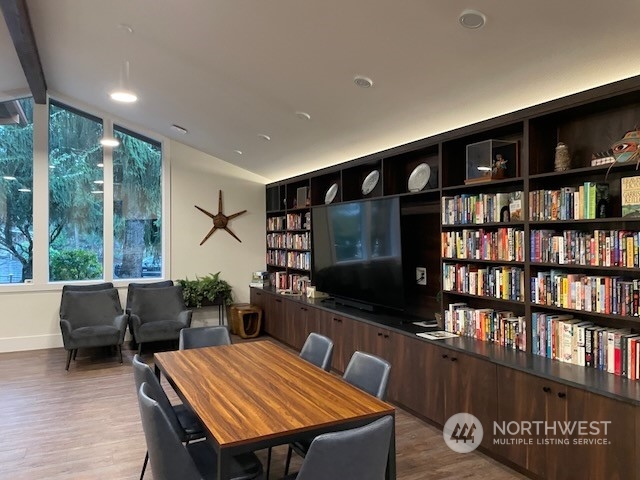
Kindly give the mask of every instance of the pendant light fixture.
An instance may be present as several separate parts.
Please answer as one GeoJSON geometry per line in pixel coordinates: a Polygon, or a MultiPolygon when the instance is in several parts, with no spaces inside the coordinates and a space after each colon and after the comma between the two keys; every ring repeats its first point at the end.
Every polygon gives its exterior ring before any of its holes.
{"type": "Polygon", "coordinates": [[[130,86],[130,68],[129,61],[124,61],[120,81],[120,87],[109,94],[112,100],[123,103],[132,103],[137,101],[138,97],[133,91],[130,86]]]}

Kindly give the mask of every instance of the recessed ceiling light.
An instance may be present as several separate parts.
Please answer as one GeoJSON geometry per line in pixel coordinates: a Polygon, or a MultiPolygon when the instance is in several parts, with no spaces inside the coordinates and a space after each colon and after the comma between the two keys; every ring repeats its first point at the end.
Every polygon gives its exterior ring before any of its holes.
{"type": "Polygon", "coordinates": [[[244,153],[240,150],[234,150],[234,154],[235,153],[239,155],[241,155],[244,153]]]}
{"type": "Polygon", "coordinates": [[[373,81],[370,78],[362,76],[358,76],[354,77],[354,82],[358,87],[365,88],[369,88],[373,85],[373,81]]]}
{"type": "Polygon", "coordinates": [[[469,29],[477,29],[482,27],[486,22],[486,16],[482,13],[476,10],[471,9],[467,9],[462,12],[459,18],[459,21],[462,26],[469,29]]]}
{"type": "Polygon", "coordinates": [[[15,176],[4,176],[2,177],[6,180],[13,181],[17,180],[15,176]]]}
{"type": "Polygon", "coordinates": [[[101,190],[94,190],[90,192],[93,194],[103,194],[103,191],[101,190]]]}
{"type": "Polygon", "coordinates": [[[120,143],[116,138],[110,137],[104,137],[100,139],[100,143],[102,146],[109,147],[116,147],[120,145],[120,143]]]}
{"type": "Polygon", "coordinates": [[[118,90],[110,93],[110,98],[115,101],[123,103],[132,103],[136,102],[138,98],[136,94],[130,91],[126,90],[118,90]]]}
{"type": "Polygon", "coordinates": [[[49,165],[49,169],[54,169],[55,167],[55,165],[49,165]]]}
{"type": "Polygon", "coordinates": [[[187,134],[188,132],[188,130],[183,127],[179,126],[180,125],[173,124],[172,126],[171,124],[171,129],[175,132],[179,133],[183,135],[187,134]]]}
{"type": "Polygon", "coordinates": [[[305,120],[310,120],[311,118],[310,114],[307,113],[302,111],[300,111],[295,112],[295,113],[298,118],[305,120]]]}
{"type": "Polygon", "coordinates": [[[258,137],[266,141],[270,141],[271,139],[272,138],[268,135],[264,134],[258,134],[258,137]]]}
{"type": "Polygon", "coordinates": [[[104,166],[104,164],[102,163],[98,163],[97,166],[99,168],[103,168],[104,166]]]}
{"type": "Polygon", "coordinates": [[[92,182],[95,184],[104,184],[104,181],[102,180],[96,180],[92,182]]]}
{"type": "Polygon", "coordinates": [[[19,188],[18,191],[20,192],[24,192],[26,193],[31,192],[31,189],[27,188],[19,188]]]}

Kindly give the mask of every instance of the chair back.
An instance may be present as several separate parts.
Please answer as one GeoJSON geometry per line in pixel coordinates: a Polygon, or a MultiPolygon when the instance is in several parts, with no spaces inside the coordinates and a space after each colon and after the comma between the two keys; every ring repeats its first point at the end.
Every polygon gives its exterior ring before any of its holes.
{"type": "Polygon", "coordinates": [[[391,366],[387,361],[376,356],[364,352],[356,351],[352,356],[344,372],[343,379],[349,383],[380,399],[384,398],[386,392],[391,366]]]}
{"type": "Polygon", "coordinates": [[[141,418],[154,480],[200,480],[202,477],[189,453],[182,444],[179,437],[173,429],[165,410],[161,406],[159,401],[154,397],[154,393],[147,383],[143,382],[138,391],[138,400],[141,418]]]}
{"type": "Polygon", "coordinates": [[[329,371],[331,367],[332,356],[334,344],[330,338],[316,333],[310,333],[305,342],[300,352],[300,357],[326,371],[329,371]]]}
{"type": "Polygon", "coordinates": [[[186,435],[182,426],[179,421],[171,404],[158,379],[152,370],[151,367],[141,360],[140,355],[135,354],[132,362],[134,373],[134,378],[137,392],[144,382],[147,384],[147,388],[154,400],[158,403],[165,414],[169,423],[179,439],[186,435]]]}
{"type": "Polygon", "coordinates": [[[184,300],[181,286],[176,285],[174,286],[155,288],[136,288],[132,290],[131,307],[130,313],[139,317],[142,323],[147,321],[172,320],[176,318],[180,312],[187,310],[184,300]]]}
{"type": "Polygon", "coordinates": [[[313,440],[298,475],[296,480],[324,480],[329,479],[352,480],[384,480],[393,425],[393,417],[386,416],[365,426],[349,430],[324,434],[320,435],[313,440]]]}
{"type": "Polygon", "coordinates": [[[63,290],[60,308],[60,318],[68,321],[74,329],[79,327],[103,325],[113,325],[115,317],[123,314],[122,308],[117,290],[114,288],[99,290],[90,290],[84,291],[72,289],[65,290],[63,286],[63,290]]]}
{"type": "Polygon", "coordinates": [[[133,293],[134,289],[159,288],[169,287],[174,285],[174,282],[171,280],[163,280],[165,281],[160,281],[148,283],[129,283],[127,293],[125,308],[126,312],[129,313],[131,312],[133,293]]]}
{"type": "Polygon", "coordinates": [[[206,326],[208,327],[184,328],[180,331],[179,342],[179,349],[181,350],[198,348],[214,346],[229,345],[231,344],[231,340],[227,326],[206,326]]]}

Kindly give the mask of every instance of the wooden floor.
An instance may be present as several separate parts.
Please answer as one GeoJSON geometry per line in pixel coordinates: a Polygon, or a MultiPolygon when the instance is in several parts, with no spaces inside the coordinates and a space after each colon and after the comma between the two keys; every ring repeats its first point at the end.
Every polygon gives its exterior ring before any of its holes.
{"type": "MultiPolygon", "coordinates": [[[[123,479],[138,479],[146,447],[140,422],[131,364],[134,351],[125,349],[123,365],[105,351],[81,352],[67,373],[64,368],[66,355],[63,349],[0,354],[0,480],[123,479]]],[[[502,479],[525,478],[510,469],[479,453],[456,454],[446,446],[439,430],[400,410],[397,415],[397,467],[399,480],[435,479],[502,479]]],[[[274,448],[271,478],[280,478],[283,474],[286,446],[274,448]]],[[[167,383],[163,383],[172,399],[177,400],[167,383]]],[[[294,457],[293,470],[300,466],[300,459],[294,457]]],[[[144,479],[151,480],[154,476],[149,468],[144,479]]],[[[266,456],[263,450],[257,453],[264,463],[266,456]]],[[[145,358],[152,363],[152,354],[145,358]]]]}

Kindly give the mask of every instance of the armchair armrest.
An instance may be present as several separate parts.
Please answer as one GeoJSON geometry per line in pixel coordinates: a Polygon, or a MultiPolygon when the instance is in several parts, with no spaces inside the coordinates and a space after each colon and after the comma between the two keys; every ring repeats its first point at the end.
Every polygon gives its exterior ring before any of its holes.
{"type": "Polygon", "coordinates": [[[60,319],[60,326],[63,339],[63,343],[65,347],[65,349],[67,349],[68,341],[69,340],[72,329],[71,323],[66,319],[60,319]]]}
{"type": "Polygon", "coordinates": [[[129,315],[125,314],[117,315],[114,319],[114,325],[120,332],[120,336],[119,340],[121,344],[123,343],[125,334],[126,332],[126,328],[128,321],[129,315]]]}
{"type": "Polygon", "coordinates": [[[192,310],[184,310],[179,313],[177,320],[186,326],[185,327],[185,328],[189,328],[191,323],[192,317],[192,310]]]}
{"type": "Polygon", "coordinates": [[[129,317],[129,323],[131,330],[132,335],[133,335],[137,342],[137,333],[140,327],[142,322],[139,316],[135,314],[131,314],[127,317],[129,317]]]}

